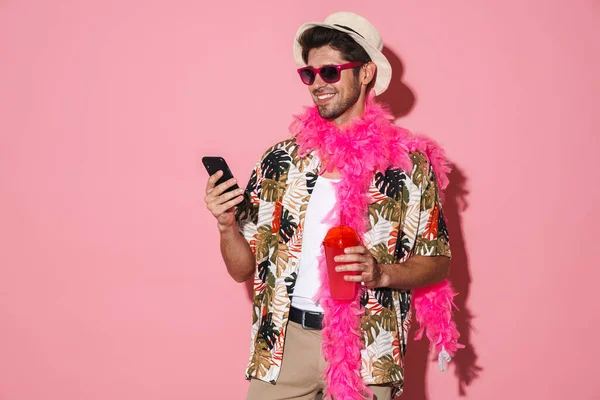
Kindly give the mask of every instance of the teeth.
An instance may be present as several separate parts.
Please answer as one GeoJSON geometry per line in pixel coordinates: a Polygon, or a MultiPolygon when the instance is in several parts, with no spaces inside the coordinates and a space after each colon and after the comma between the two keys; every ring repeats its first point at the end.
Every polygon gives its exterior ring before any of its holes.
{"type": "Polygon", "coordinates": [[[326,95],[321,95],[317,96],[318,98],[318,99],[322,100],[330,98],[334,96],[334,94],[324,94],[326,95]]]}

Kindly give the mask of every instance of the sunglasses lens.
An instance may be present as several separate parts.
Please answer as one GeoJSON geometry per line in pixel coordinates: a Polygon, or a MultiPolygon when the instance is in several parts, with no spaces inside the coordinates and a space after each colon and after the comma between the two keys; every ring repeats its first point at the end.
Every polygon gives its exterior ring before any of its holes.
{"type": "Polygon", "coordinates": [[[311,85],[314,81],[315,77],[315,75],[313,71],[309,69],[301,69],[300,72],[300,76],[303,83],[307,85],[311,85]]]}
{"type": "Polygon", "coordinates": [[[339,73],[337,69],[335,67],[327,66],[328,67],[323,67],[320,72],[320,74],[323,80],[327,83],[334,83],[338,81],[340,77],[339,78],[339,73]]]}

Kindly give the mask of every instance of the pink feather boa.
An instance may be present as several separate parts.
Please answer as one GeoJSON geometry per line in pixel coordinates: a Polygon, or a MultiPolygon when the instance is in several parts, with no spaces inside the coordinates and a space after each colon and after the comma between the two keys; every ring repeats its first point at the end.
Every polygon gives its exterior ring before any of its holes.
{"type": "MultiPolygon", "coordinates": [[[[336,185],[337,204],[346,224],[354,228],[362,240],[368,225],[368,211],[369,200],[367,192],[375,171],[384,171],[391,167],[411,171],[413,166],[409,153],[418,151],[425,155],[433,167],[440,191],[448,185],[447,175],[450,170],[442,149],[428,138],[413,135],[406,130],[392,124],[393,116],[370,96],[367,101],[364,113],[349,126],[341,129],[334,124],[320,117],[316,107],[307,108],[304,114],[296,116],[289,129],[296,138],[301,158],[315,150],[324,163],[323,172],[337,167],[343,179],[336,185]]],[[[365,310],[360,306],[361,290],[352,302],[343,302],[332,299],[330,295],[325,258],[322,254],[319,262],[321,285],[317,298],[324,310],[322,350],[328,365],[325,372],[327,387],[326,399],[360,400],[372,397],[372,392],[364,383],[361,376],[361,351],[364,347],[360,322],[365,310]]],[[[452,318],[453,298],[455,294],[448,280],[440,284],[414,291],[414,303],[417,321],[421,324],[420,335],[427,329],[427,335],[438,351],[445,351],[453,355],[457,348],[458,332],[452,318]]]]}

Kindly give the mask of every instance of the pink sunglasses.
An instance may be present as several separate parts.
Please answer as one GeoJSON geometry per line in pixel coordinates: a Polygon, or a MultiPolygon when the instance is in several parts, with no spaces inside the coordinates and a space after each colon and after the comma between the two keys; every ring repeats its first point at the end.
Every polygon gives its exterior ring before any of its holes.
{"type": "Polygon", "coordinates": [[[312,85],[316,77],[316,73],[320,75],[322,80],[327,83],[334,83],[339,81],[341,77],[341,70],[350,69],[358,67],[365,63],[359,62],[351,62],[340,65],[328,65],[320,68],[306,67],[300,68],[297,70],[303,83],[307,85],[312,85]]]}

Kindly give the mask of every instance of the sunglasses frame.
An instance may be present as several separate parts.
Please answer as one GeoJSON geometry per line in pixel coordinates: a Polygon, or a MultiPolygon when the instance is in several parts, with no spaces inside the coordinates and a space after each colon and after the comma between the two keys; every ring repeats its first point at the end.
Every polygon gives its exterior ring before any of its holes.
{"type": "Polygon", "coordinates": [[[313,84],[318,74],[324,82],[331,84],[338,82],[341,78],[341,71],[346,69],[350,69],[358,67],[364,65],[365,63],[358,61],[337,65],[326,65],[322,67],[318,68],[308,67],[304,67],[297,69],[297,71],[301,79],[304,84],[309,86],[313,84]],[[326,68],[335,68],[338,72],[336,80],[332,81],[328,81],[322,76],[321,71],[326,68]],[[307,70],[312,71],[314,75],[312,79],[309,83],[304,82],[302,78],[302,72],[307,70]]]}

